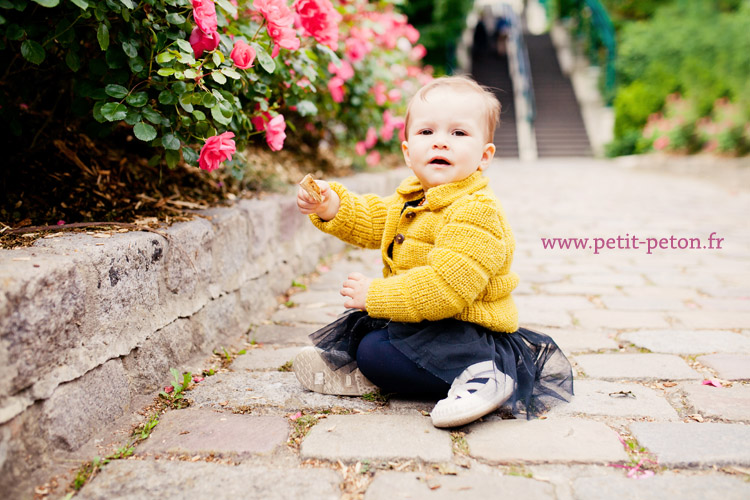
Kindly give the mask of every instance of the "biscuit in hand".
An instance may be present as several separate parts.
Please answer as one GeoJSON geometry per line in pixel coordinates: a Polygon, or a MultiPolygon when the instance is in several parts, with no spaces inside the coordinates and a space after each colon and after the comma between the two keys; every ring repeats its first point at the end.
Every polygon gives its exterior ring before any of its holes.
{"type": "Polygon", "coordinates": [[[318,185],[310,174],[307,174],[302,180],[299,184],[317,203],[321,203],[322,199],[320,187],[318,185]]]}

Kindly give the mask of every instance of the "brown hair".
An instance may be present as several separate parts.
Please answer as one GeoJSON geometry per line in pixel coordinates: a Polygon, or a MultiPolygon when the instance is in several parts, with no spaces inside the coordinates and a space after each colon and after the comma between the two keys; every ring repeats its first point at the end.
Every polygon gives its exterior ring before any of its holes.
{"type": "Polygon", "coordinates": [[[448,87],[477,93],[483,100],[485,104],[484,109],[487,128],[487,142],[493,142],[495,128],[499,122],[501,105],[494,93],[487,87],[480,85],[472,79],[466,76],[448,76],[438,78],[431,81],[419,89],[409,102],[406,114],[404,132],[406,138],[408,141],[408,129],[410,121],[411,110],[413,102],[418,98],[425,101],[428,93],[434,89],[440,87],[448,87]]]}

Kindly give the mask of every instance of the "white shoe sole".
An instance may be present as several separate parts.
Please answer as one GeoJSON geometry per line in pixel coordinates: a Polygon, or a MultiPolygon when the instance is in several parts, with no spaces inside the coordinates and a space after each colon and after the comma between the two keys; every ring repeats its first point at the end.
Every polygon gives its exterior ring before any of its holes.
{"type": "Polygon", "coordinates": [[[377,387],[364,376],[358,368],[347,374],[343,370],[337,371],[331,370],[321,356],[319,350],[312,346],[307,346],[295,358],[293,362],[293,370],[300,384],[307,389],[318,393],[336,395],[359,396],[376,391],[377,387]]]}
{"type": "Polygon", "coordinates": [[[477,393],[471,394],[458,399],[451,399],[447,398],[438,402],[430,414],[434,427],[456,427],[470,423],[496,410],[512,396],[514,388],[514,380],[506,375],[504,382],[504,390],[491,399],[485,399],[477,393]]]}

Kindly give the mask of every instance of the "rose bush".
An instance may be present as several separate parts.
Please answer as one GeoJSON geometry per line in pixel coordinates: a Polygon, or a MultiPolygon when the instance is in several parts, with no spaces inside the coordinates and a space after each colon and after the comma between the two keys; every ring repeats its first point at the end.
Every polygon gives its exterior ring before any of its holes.
{"type": "Polygon", "coordinates": [[[150,164],[163,162],[171,168],[182,161],[212,171],[224,161],[240,176],[243,168],[239,152],[250,142],[262,138],[274,152],[283,148],[286,140],[335,143],[352,151],[367,135],[360,162],[373,162],[375,149],[397,148],[406,98],[431,75],[418,64],[425,52],[417,45],[418,33],[394,7],[395,0],[368,2],[364,0],[297,0],[292,4],[282,0],[70,0],[0,0],[0,30],[5,30],[0,49],[7,63],[0,87],[0,122],[9,136],[35,137],[23,117],[47,113],[67,122],[70,131],[79,130],[103,140],[115,130],[131,130],[134,137],[152,149],[150,164]],[[366,133],[371,127],[380,133],[366,133]],[[32,80],[38,85],[23,85],[32,80]]]}

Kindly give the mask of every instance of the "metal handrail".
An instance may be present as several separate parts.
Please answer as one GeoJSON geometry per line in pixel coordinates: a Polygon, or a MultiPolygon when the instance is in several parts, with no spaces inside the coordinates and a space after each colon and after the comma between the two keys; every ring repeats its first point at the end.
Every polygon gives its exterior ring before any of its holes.
{"type": "Polygon", "coordinates": [[[523,35],[523,29],[521,21],[513,9],[507,4],[500,5],[500,14],[510,21],[510,31],[508,39],[509,45],[508,44],[509,66],[515,94],[516,93],[522,95],[525,103],[524,118],[530,123],[534,122],[536,113],[534,93],[528,52],[523,35]]]}

